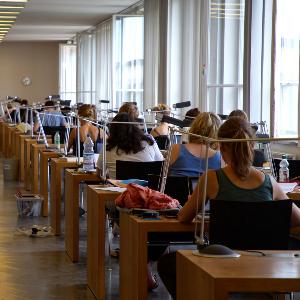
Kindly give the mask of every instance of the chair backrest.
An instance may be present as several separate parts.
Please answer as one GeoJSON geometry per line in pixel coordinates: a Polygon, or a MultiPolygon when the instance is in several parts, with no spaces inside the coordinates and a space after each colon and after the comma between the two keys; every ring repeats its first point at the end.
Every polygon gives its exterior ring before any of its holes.
{"type": "Polygon", "coordinates": [[[163,161],[143,162],[129,161],[125,161],[117,160],[116,163],[116,179],[124,180],[127,179],[135,179],[148,180],[148,174],[160,174],[163,165],[163,161]]]}
{"type": "Polygon", "coordinates": [[[266,162],[266,157],[265,159],[264,151],[260,149],[256,149],[254,150],[253,165],[255,167],[263,167],[264,162],[266,162]]]}
{"type": "Polygon", "coordinates": [[[43,129],[46,135],[51,135],[52,139],[52,143],[54,143],[54,137],[57,131],[60,135],[60,142],[62,145],[65,141],[66,127],[64,126],[43,126],[43,129]]]}
{"type": "MultiPolygon", "coordinates": [[[[168,176],[166,182],[165,189],[164,193],[178,200],[182,206],[186,203],[187,200],[189,195],[193,192],[193,186],[192,181],[191,179],[195,177],[175,176],[168,176]]],[[[150,174],[149,173],[148,180],[148,187],[155,190],[159,190],[160,188],[160,183],[161,179],[160,175],[150,174]]]]}
{"type": "MultiPolygon", "coordinates": [[[[289,165],[289,178],[291,179],[295,177],[300,176],[300,160],[292,160],[288,159],[289,165]]],[[[282,159],[273,159],[273,163],[275,168],[275,172],[277,175],[278,177],[279,171],[279,164],[281,160],[282,159]]],[[[279,180],[279,178],[276,179],[279,180]]]]}
{"type": "Polygon", "coordinates": [[[288,249],[290,222],[292,206],[292,202],[288,200],[268,201],[256,202],[236,201],[212,200],[210,203],[210,219],[209,238],[211,244],[221,244],[233,249],[248,250],[264,250],[284,250],[288,249]]]}
{"type": "Polygon", "coordinates": [[[153,138],[155,139],[158,146],[160,150],[167,150],[169,146],[170,142],[170,140],[168,136],[169,135],[160,135],[153,138]]]}

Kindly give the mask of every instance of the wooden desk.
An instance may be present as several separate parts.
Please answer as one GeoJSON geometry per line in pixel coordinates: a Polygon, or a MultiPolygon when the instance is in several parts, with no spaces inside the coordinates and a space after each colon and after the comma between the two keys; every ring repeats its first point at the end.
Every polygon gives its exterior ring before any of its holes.
{"type": "Polygon", "coordinates": [[[19,159],[20,146],[18,142],[19,142],[19,136],[23,134],[25,134],[18,130],[15,130],[12,137],[12,151],[14,156],[18,159],[19,159]]]}
{"type": "Polygon", "coordinates": [[[37,144],[37,141],[35,137],[31,138],[30,136],[29,138],[25,139],[24,146],[24,172],[25,188],[26,190],[30,190],[30,173],[31,175],[30,166],[30,145],[33,144],[37,144]]]}
{"type": "MultiPolygon", "coordinates": [[[[24,147],[25,151],[24,150],[25,156],[24,166],[25,170],[24,174],[25,178],[25,189],[28,190],[32,190],[31,181],[30,179],[32,175],[31,166],[34,162],[30,159],[34,157],[32,156],[31,155],[31,145],[36,144],[40,145],[41,146],[36,148],[43,148],[46,146],[43,144],[38,144],[37,141],[36,137],[32,138],[25,139],[25,143],[24,147]]],[[[49,144],[51,141],[51,137],[47,136],[47,140],[49,144]]],[[[37,152],[38,154],[37,150],[35,153],[36,153],[35,159],[37,159],[37,152]]],[[[37,165],[38,165],[37,161],[36,164],[37,165]]]]}
{"type": "Polygon", "coordinates": [[[105,247],[106,225],[106,219],[105,204],[109,201],[114,201],[115,199],[120,193],[116,192],[99,190],[95,190],[95,188],[100,186],[93,186],[89,185],[87,189],[87,264],[87,284],[97,299],[105,300],[105,247]]]}
{"type": "Polygon", "coordinates": [[[3,153],[3,126],[4,122],[1,118],[0,120],[0,153],[3,153]]]}
{"type": "Polygon", "coordinates": [[[18,139],[19,149],[20,147],[17,158],[19,158],[19,177],[21,182],[24,182],[25,178],[25,139],[29,139],[31,137],[28,135],[23,134],[19,136],[18,139]]]}
{"type": "Polygon", "coordinates": [[[288,191],[287,196],[290,197],[288,198],[293,200],[296,201],[297,206],[298,204],[297,200],[298,202],[300,199],[300,192],[289,192],[288,191]]]}
{"type": "MultiPolygon", "coordinates": [[[[300,291],[300,278],[299,274],[300,266],[300,258],[292,257],[253,256],[248,254],[243,255],[239,258],[205,258],[192,255],[192,250],[181,250],[177,252],[177,300],[199,299],[204,300],[222,300],[229,299],[229,292],[293,292],[300,291]]],[[[297,251],[277,251],[278,252],[295,253],[297,251]]],[[[276,253],[276,251],[264,251],[270,253],[276,253]]]]}
{"type": "Polygon", "coordinates": [[[48,178],[49,173],[48,170],[48,163],[50,158],[54,158],[58,157],[58,153],[56,152],[40,149],[40,193],[44,200],[43,203],[43,216],[48,216],[48,178]]]}
{"type": "Polygon", "coordinates": [[[14,124],[9,124],[12,126],[9,126],[7,130],[8,130],[7,133],[7,141],[6,139],[7,147],[7,157],[11,158],[14,155],[12,146],[13,142],[12,139],[13,141],[13,133],[16,131],[15,126],[14,124]]]}
{"type": "Polygon", "coordinates": [[[9,136],[9,153],[10,157],[14,157],[15,153],[14,154],[15,148],[14,144],[15,146],[14,135],[16,131],[17,131],[15,125],[14,127],[10,127],[9,130],[8,134],[9,136]]]}
{"type": "Polygon", "coordinates": [[[148,253],[147,249],[148,233],[151,232],[193,232],[195,228],[195,223],[187,223],[185,224],[181,223],[176,219],[168,219],[161,216],[161,220],[144,220],[135,216],[129,215],[126,213],[122,212],[120,222],[121,220],[120,229],[121,229],[120,236],[120,299],[129,299],[134,300],[147,299],[148,286],[147,283],[147,259],[148,253]]]}
{"type": "Polygon", "coordinates": [[[100,180],[96,173],[78,173],[77,170],[66,170],[65,175],[65,247],[66,251],[72,262],[77,262],[79,258],[79,184],[82,182],[99,182],[100,180]]]}
{"type": "Polygon", "coordinates": [[[3,153],[5,158],[9,158],[10,156],[10,152],[9,154],[10,148],[10,132],[12,127],[14,127],[14,125],[9,123],[4,123],[3,128],[3,153]]]}
{"type": "Polygon", "coordinates": [[[30,177],[31,185],[30,183],[32,193],[37,194],[39,193],[39,151],[42,150],[46,150],[46,145],[44,144],[31,144],[30,149],[30,159],[31,163],[30,172],[30,177]]]}
{"type": "Polygon", "coordinates": [[[6,121],[5,123],[2,119],[1,122],[1,150],[3,151],[1,151],[4,157],[5,152],[4,154],[5,150],[5,133],[6,121]]]}
{"type": "MultiPolygon", "coordinates": [[[[40,153],[44,151],[48,151],[45,144],[32,144],[31,147],[31,189],[33,193],[39,193],[39,173],[40,157],[40,153]]],[[[51,140],[49,139],[50,140],[47,139],[48,142],[50,147],[55,145],[51,145],[51,140]]]]}
{"type": "Polygon", "coordinates": [[[74,168],[78,166],[76,162],[69,162],[62,158],[52,158],[50,161],[50,170],[51,176],[50,183],[51,181],[50,189],[50,193],[51,215],[51,224],[53,231],[55,235],[61,235],[61,204],[62,192],[61,194],[62,188],[61,184],[62,182],[62,173],[65,168],[74,168]]]}

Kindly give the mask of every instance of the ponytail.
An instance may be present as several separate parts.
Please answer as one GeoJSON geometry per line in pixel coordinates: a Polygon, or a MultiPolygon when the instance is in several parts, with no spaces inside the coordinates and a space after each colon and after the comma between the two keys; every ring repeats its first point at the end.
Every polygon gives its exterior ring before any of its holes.
{"type": "MultiPolygon", "coordinates": [[[[232,167],[237,176],[238,176],[242,179],[246,179],[249,174],[251,166],[253,162],[253,142],[249,141],[243,142],[233,142],[221,143],[227,149],[230,156],[232,167]]],[[[226,121],[220,128],[218,135],[220,138],[239,139],[246,139],[253,138],[253,132],[248,122],[239,117],[232,117],[226,121]]]]}

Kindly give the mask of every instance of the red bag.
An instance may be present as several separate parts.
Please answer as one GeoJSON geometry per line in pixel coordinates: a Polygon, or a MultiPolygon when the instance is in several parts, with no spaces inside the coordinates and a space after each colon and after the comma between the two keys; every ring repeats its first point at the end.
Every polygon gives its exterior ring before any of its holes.
{"type": "Polygon", "coordinates": [[[144,208],[156,210],[161,210],[175,208],[179,207],[179,201],[157,191],[150,189],[147,187],[143,187],[137,184],[132,183],[127,185],[127,190],[125,191],[115,199],[116,206],[130,208],[144,208]]]}

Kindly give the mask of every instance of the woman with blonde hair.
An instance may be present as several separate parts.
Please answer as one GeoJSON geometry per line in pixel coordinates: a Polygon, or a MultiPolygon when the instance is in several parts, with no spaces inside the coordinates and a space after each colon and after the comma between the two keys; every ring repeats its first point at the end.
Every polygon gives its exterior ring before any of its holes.
{"type": "Polygon", "coordinates": [[[125,102],[119,109],[119,113],[125,113],[129,114],[129,115],[133,122],[134,121],[139,118],[139,112],[138,108],[136,104],[136,102],[125,102]]]}
{"type": "MultiPolygon", "coordinates": [[[[80,139],[80,156],[84,155],[83,154],[83,144],[88,134],[94,142],[94,149],[95,153],[99,153],[103,138],[104,138],[104,134],[103,130],[98,128],[86,120],[80,119],[80,127],[79,131],[80,139]]],[[[78,109],[78,116],[83,118],[90,119],[95,119],[95,111],[93,106],[88,104],[82,104],[78,109]]],[[[68,152],[73,147],[73,153],[77,155],[77,128],[75,128],[71,131],[68,146],[68,152]]]]}
{"type": "MultiPolygon", "coordinates": [[[[172,146],[171,159],[170,157],[169,175],[176,176],[199,176],[204,172],[205,166],[206,145],[200,137],[189,135],[189,143],[185,144],[176,144],[172,146]]],[[[221,120],[216,114],[209,112],[204,112],[199,114],[193,122],[189,131],[190,133],[216,139],[218,130],[221,124],[221,120]]],[[[219,169],[221,166],[221,156],[219,151],[217,151],[217,145],[212,145],[208,150],[208,169],[219,169]]]]}
{"type": "MultiPolygon", "coordinates": [[[[169,127],[168,123],[164,122],[160,122],[160,124],[151,130],[150,134],[155,138],[159,136],[164,136],[168,135],[169,131],[169,127]]],[[[170,115],[170,112],[171,110],[169,106],[165,104],[161,103],[156,106],[152,108],[152,111],[163,115],[170,115]]]]}

